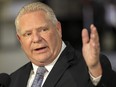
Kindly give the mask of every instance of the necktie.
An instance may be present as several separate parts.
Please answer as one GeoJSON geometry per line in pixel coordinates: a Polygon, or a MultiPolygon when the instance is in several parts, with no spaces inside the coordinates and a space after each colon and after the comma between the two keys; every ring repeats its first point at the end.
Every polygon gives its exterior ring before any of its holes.
{"type": "Polygon", "coordinates": [[[41,87],[42,81],[43,81],[44,73],[47,71],[45,67],[39,67],[37,70],[36,75],[34,79],[33,83],[31,87],[41,87]]]}

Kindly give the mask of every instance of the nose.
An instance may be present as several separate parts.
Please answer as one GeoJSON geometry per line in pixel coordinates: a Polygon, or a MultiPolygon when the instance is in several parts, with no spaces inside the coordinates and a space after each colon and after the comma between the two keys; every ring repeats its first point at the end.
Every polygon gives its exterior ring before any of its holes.
{"type": "Polygon", "coordinates": [[[33,43],[37,43],[42,41],[42,38],[40,34],[36,32],[34,32],[33,35],[33,43]]]}

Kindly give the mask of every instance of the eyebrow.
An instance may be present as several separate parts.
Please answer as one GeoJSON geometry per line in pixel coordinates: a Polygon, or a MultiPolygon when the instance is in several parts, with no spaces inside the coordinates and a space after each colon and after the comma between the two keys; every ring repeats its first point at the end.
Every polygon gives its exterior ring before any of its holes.
{"type": "Polygon", "coordinates": [[[44,25],[43,25],[37,28],[38,29],[45,28],[49,26],[46,24],[44,25]]]}
{"type": "MultiPolygon", "coordinates": [[[[34,29],[42,29],[48,27],[48,26],[49,25],[45,24],[41,26],[34,29]]],[[[27,30],[22,30],[22,33],[20,30],[21,35],[25,34],[25,32],[29,32],[33,29],[25,29],[27,30]]]]}

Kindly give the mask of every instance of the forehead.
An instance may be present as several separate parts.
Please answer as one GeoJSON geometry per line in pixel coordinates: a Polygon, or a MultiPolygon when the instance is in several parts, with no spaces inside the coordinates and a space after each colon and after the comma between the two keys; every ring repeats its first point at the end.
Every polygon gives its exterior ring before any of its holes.
{"type": "Polygon", "coordinates": [[[44,11],[33,11],[33,12],[28,12],[28,13],[26,13],[20,16],[19,21],[24,21],[26,19],[26,20],[32,20],[32,19],[46,19],[48,18],[47,15],[44,11]],[[24,20],[23,19],[24,19],[24,20]]]}
{"type": "Polygon", "coordinates": [[[23,26],[21,27],[28,26],[34,26],[36,24],[40,25],[39,24],[41,25],[43,23],[48,23],[49,20],[44,11],[36,11],[34,12],[30,12],[25,14],[20,17],[19,22],[20,27],[23,26]]]}

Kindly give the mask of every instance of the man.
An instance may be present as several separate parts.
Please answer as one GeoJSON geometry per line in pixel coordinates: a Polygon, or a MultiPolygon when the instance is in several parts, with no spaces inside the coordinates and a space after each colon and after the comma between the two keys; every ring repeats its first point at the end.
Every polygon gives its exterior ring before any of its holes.
{"type": "Polygon", "coordinates": [[[15,21],[18,40],[19,40],[23,49],[30,61],[30,62],[19,69],[10,75],[11,77],[11,82],[10,87],[33,87],[34,77],[36,77],[36,72],[38,67],[42,67],[44,66],[47,70],[44,75],[44,76],[41,87],[96,87],[94,86],[101,87],[114,87],[115,85],[116,78],[114,77],[115,75],[114,71],[111,68],[110,62],[109,61],[105,56],[101,55],[100,54],[99,38],[98,35],[96,28],[93,24],[90,27],[91,30],[90,39],[87,30],[85,29],[82,30],[82,40],[83,42],[82,53],[77,51],[67,42],[62,41],[62,30],[60,22],[57,19],[54,13],[51,8],[44,4],[40,2],[36,2],[27,5],[22,8],[19,13],[15,21]]]}

